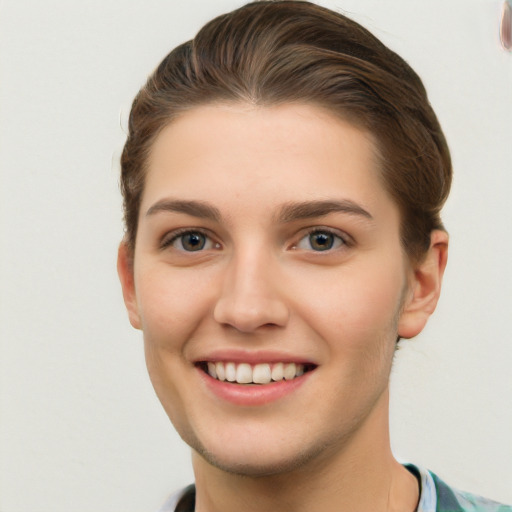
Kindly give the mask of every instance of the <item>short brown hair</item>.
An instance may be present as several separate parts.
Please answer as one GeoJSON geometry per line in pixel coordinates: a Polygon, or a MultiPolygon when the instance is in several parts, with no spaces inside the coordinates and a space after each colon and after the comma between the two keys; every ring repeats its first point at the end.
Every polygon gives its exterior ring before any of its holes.
{"type": "Polygon", "coordinates": [[[411,260],[420,260],[429,247],[431,230],[443,228],[440,211],[448,195],[452,176],[451,161],[446,141],[420,78],[405,61],[359,24],[340,14],[306,1],[278,1],[253,2],[207,23],[192,40],[180,45],[167,55],[134,99],[129,120],[129,131],[121,160],[121,187],[123,195],[127,243],[134,250],[138,218],[149,152],[156,135],[178,115],[197,106],[219,102],[245,102],[265,106],[294,102],[307,102],[323,107],[373,134],[377,142],[383,183],[401,210],[401,234],[403,247],[411,260]]]}

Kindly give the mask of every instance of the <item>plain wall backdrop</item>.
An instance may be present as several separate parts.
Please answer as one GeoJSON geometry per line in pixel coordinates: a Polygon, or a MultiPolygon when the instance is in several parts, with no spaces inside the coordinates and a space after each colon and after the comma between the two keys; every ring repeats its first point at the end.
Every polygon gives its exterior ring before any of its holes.
{"type": "MultiPolygon", "coordinates": [[[[62,0],[2,0],[0,8],[0,512],[136,512],[156,510],[170,492],[192,481],[188,449],[178,438],[155,397],[144,367],[141,334],[129,327],[115,271],[116,248],[123,232],[118,178],[120,154],[131,100],[152,70],[172,47],[190,38],[209,18],[242,4],[236,0],[92,0],[85,2],[62,0]]],[[[392,439],[396,456],[429,467],[453,485],[512,503],[512,343],[510,328],[512,313],[512,222],[510,213],[512,186],[512,55],[499,47],[498,24],[502,2],[494,0],[324,0],[321,4],[343,11],[359,21],[410,62],[424,80],[451,147],[455,172],[452,194],[443,217],[452,238],[441,304],[422,336],[404,343],[397,355],[392,378],[392,439]]]]}

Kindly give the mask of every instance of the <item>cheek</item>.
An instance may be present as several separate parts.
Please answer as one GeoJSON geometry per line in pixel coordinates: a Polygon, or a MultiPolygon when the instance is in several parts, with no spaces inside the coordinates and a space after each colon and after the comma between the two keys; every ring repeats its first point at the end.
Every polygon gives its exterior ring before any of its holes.
{"type": "Polygon", "coordinates": [[[211,288],[208,277],[199,272],[191,272],[176,270],[162,264],[161,268],[142,269],[136,277],[136,282],[138,302],[145,342],[166,350],[176,351],[180,349],[185,340],[190,337],[207,315],[211,307],[212,298],[209,292],[211,288]]]}
{"type": "Polygon", "coordinates": [[[339,343],[333,343],[331,348],[360,351],[366,346],[371,347],[385,339],[394,339],[403,289],[404,275],[399,265],[387,265],[381,260],[380,264],[346,266],[334,274],[316,275],[314,280],[302,281],[302,292],[300,296],[304,298],[304,290],[308,289],[309,300],[302,303],[308,305],[304,312],[311,325],[325,337],[339,343]]]}
{"type": "Polygon", "coordinates": [[[190,396],[190,391],[180,385],[181,382],[186,382],[188,369],[180,356],[167,347],[159,346],[149,339],[148,334],[144,333],[144,346],[146,365],[151,382],[157,396],[170,420],[174,425],[178,432],[182,433],[188,431],[187,412],[187,404],[193,403],[193,396],[190,396]]]}
{"type": "Polygon", "coordinates": [[[205,276],[195,279],[191,273],[173,270],[166,265],[157,264],[139,268],[136,278],[137,294],[144,338],[144,348],[146,364],[149,376],[156,393],[166,412],[179,431],[186,431],[188,427],[185,419],[188,405],[193,397],[192,390],[183,387],[182,382],[188,382],[194,368],[184,355],[187,343],[201,325],[209,311],[209,299],[205,294],[205,276]]]}

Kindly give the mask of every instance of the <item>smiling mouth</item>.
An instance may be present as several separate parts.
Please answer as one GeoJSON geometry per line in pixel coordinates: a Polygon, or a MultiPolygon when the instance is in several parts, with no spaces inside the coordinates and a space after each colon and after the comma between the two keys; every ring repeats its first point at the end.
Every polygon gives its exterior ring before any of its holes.
{"type": "Polygon", "coordinates": [[[253,365],[246,363],[224,362],[210,362],[199,362],[198,367],[203,371],[216,380],[230,382],[236,384],[256,384],[263,385],[276,382],[293,380],[313,370],[316,366],[311,364],[291,363],[262,363],[253,365]]]}

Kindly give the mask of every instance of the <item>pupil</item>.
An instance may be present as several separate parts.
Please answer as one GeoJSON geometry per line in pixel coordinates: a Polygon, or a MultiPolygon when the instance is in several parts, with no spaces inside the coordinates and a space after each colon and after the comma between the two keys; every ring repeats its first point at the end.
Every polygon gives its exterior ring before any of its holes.
{"type": "Polygon", "coordinates": [[[313,233],[310,237],[310,241],[312,248],[317,250],[322,251],[328,250],[332,248],[334,242],[333,235],[326,233],[313,233]]]}
{"type": "Polygon", "coordinates": [[[204,248],[205,242],[205,236],[199,233],[192,233],[184,235],[182,242],[183,246],[186,250],[192,251],[196,251],[200,250],[204,248]]]}

